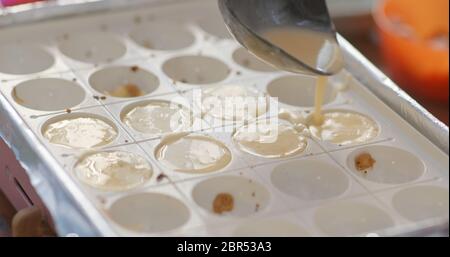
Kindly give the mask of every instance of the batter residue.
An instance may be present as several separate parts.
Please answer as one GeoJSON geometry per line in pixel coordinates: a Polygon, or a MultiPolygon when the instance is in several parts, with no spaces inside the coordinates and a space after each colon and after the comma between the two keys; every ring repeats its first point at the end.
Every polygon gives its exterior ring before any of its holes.
{"type": "Polygon", "coordinates": [[[118,133],[114,127],[100,119],[92,117],[80,117],[78,118],[71,118],[58,121],[50,124],[45,127],[43,133],[44,137],[52,143],[78,149],[85,149],[102,146],[110,143],[117,137],[118,133]]]}
{"type": "Polygon", "coordinates": [[[257,156],[269,158],[279,158],[291,156],[301,153],[307,148],[307,139],[292,126],[284,124],[273,124],[266,121],[259,121],[242,127],[233,135],[233,139],[240,149],[243,151],[257,156]]]}
{"type": "Polygon", "coordinates": [[[173,132],[187,131],[192,124],[192,120],[191,113],[187,110],[179,105],[166,101],[150,101],[144,105],[138,106],[132,109],[122,117],[122,121],[129,126],[137,131],[147,134],[158,135],[173,132]]]}
{"type": "Polygon", "coordinates": [[[223,86],[219,86],[206,89],[203,91],[202,112],[205,114],[209,114],[218,119],[241,121],[253,119],[267,112],[267,101],[266,97],[255,89],[247,86],[233,85],[227,85],[223,86]]]}
{"type": "Polygon", "coordinates": [[[105,190],[124,190],[136,187],[148,181],[152,175],[152,168],[146,160],[140,156],[132,153],[120,151],[113,151],[109,152],[100,152],[89,155],[81,159],[75,166],[75,174],[81,181],[93,187],[105,190]]]}
{"type": "Polygon", "coordinates": [[[312,121],[309,127],[312,135],[324,141],[327,141],[335,144],[346,145],[366,142],[371,140],[377,136],[379,132],[379,128],[375,121],[374,121],[368,117],[358,113],[347,111],[331,111],[323,113],[323,123],[318,126],[312,121]]]}
{"type": "Polygon", "coordinates": [[[180,133],[181,134],[172,135],[165,137],[155,150],[155,155],[158,160],[175,171],[187,173],[205,173],[220,170],[229,164],[231,160],[231,152],[224,144],[212,138],[205,136],[192,134],[180,133]]]}

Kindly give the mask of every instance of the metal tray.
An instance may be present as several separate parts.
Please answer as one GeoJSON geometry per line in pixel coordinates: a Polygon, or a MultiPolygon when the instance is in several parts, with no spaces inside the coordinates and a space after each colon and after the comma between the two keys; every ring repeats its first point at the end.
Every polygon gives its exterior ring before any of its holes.
{"type": "MultiPolygon", "coordinates": [[[[64,235],[75,233],[81,236],[114,236],[118,233],[112,228],[89,198],[72,179],[60,164],[36,136],[5,96],[0,94],[0,135],[12,149],[29,176],[32,184],[47,206],[53,218],[59,235],[64,235]]],[[[448,155],[449,141],[448,127],[439,121],[399,88],[385,75],[375,67],[348,42],[344,38],[339,37],[346,61],[346,70],[380,100],[394,111],[420,134],[426,137],[435,146],[448,155]]],[[[107,1],[96,0],[73,3],[66,1],[54,1],[46,3],[38,3],[1,9],[0,14],[0,26],[8,26],[8,29],[22,25],[55,19],[64,19],[71,16],[82,17],[88,12],[94,12],[103,13],[107,11],[117,11],[132,10],[141,5],[149,8],[173,4],[181,1],[172,0],[164,1],[117,1],[113,0],[107,1]]],[[[400,230],[396,229],[385,231],[382,235],[448,235],[448,219],[413,224],[400,230]]]]}

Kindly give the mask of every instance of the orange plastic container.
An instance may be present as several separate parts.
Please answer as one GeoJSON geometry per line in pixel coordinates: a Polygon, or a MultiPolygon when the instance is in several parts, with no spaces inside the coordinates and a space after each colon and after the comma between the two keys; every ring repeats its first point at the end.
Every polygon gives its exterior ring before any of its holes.
{"type": "Polygon", "coordinates": [[[448,44],[449,22],[449,0],[380,0],[374,9],[374,17],[379,34],[381,51],[388,70],[393,79],[405,89],[415,96],[430,100],[448,102],[449,88],[449,51],[448,44]]]}

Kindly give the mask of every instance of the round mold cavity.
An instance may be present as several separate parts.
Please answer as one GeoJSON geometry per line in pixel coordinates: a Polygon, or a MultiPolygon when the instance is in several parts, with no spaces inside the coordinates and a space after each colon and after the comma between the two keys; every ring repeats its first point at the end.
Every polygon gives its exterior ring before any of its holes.
{"type": "Polygon", "coordinates": [[[75,149],[88,149],[107,145],[113,142],[118,137],[118,130],[115,124],[105,117],[98,115],[86,113],[73,113],[69,114],[66,114],[55,117],[48,120],[42,125],[41,132],[42,134],[50,143],[75,149]]]}
{"type": "Polygon", "coordinates": [[[87,63],[99,63],[110,62],[120,58],[127,52],[126,46],[115,36],[105,33],[98,33],[94,34],[87,34],[70,36],[59,43],[59,49],[66,56],[75,60],[87,63]]]}
{"type": "Polygon", "coordinates": [[[173,230],[182,226],[190,220],[190,211],[180,200],[168,195],[157,193],[141,193],[137,194],[126,196],[114,202],[108,211],[110,218],[116,223],[127,230],[139,233],[159,233],[173,230]]]}
{"type": "Polygon", "coordinates": [[[324,162],[313,160],[295,160],[281,164],[275,167],[271,174],[271,182],[277,189],[284,193],[306,201],[327,199],[338,196],[344,193],[349,186],[349,180],[339,168],[333,165],[324,162]]]}
{"type": "Polygon", "coordinates": [[[319,126],[313,125],[313,115],[308,116],[309,129],[312,135],[316,138],[323,141],[342,146],[368,142],[372,140],[378,136],[380,132],[380,127],[373,119],[364,114],[363,114],[349,110],[328,110],[323,112],[324,122],[319,126]]]}
{"type": "Polygon", "coordinates": [[[232,57],[235,62],[241,66],[251,70],[262,72],[271,72],[278,71],[273,67],[260,60],[249,52],[249,51],[242,47],[237,49],[233,52],[232,57]]]}
{"type": "Polygon", "coordinates": [[[77,178],[84,183],[94,188],[109,191],[121,191],[131,189],[139,186],[147,182],[151,177],[153,172],[152,167],[148,161],[142,157],[133,153],[121,151],[106,151],[89,154],[81,158],[76,164],[74,168],[74,171],[77,178]]]}
{"type": "Polygon", "coordinates": [[[234,142],[240,150],[255,156],[266,158],[281,158],[293,156],[301,153],[305,151],[307,147],[307,139],[292,126],[286,124],[275,122],[273,124],[271,120],[260,120],[241,127],[233,134],[232,138],[234,142]]]}
{"type": "Polygon", "coordinates": [[[89,81],[91,87],[101,94],[109,95],[109,96],[125,98],[137,97],[149,94],[155,91],[159,87],[160,82],[157,76],[150,72],[137,66],[120,66],[116,67],[110,67],[97,71],[90,76],[89,81]]]}
{"type": "Polygon", "coordinates": [[[188,47],[195,42],[195,38],[186,26],[177,23],[171,22],[150,22],[152,23],[147,23],[136,28],[130,33],[130,37],[134,42],[143,47],[148,49],[157,50],[167,51],[172,50],[176,50],[188,47]]]}
{"type": "Polygon", "coordinates": [[[393,226],[394,222],[389,215],[379,208],[365,203],[343,202],[319,208],[316,212],[314,217],[316,225],[328,236],[355,236],[384,229],[393,226]]]}
{"type": "Polygon", "coordinates": [[[427,185],[423,186],[415,186],[398,191],[393,197],[392,202],[395,209],[405,218],[412,221],[420,221],[433,218],[448,218],[449,214],[449,192],[447,189],[435,186],[430,186],[427,185]]]}
{"type": "Polygon", "coordinates": [[[180,104],[163,100],[148,100],[130,104],[124,108],[121,113],[121,119],[126,125],[139,132],[149,135],[158,135],[176,132],[180,132],[189,130],[193,123],[192,113],[185,107],[180,104]]]}
{"type": "Polygon", "coordinates": [[[347,165],[350,169],[352,171],[360,177],[376,183],[393,184],[401,184],[414,181],[421,177],[425,172],[425,165],[418,157],[407,151],[395,147],[376,145],[361,148],[354,151],[347,157],[347,165]],[[359,171],[356,167],[355,163],[358,156],[363,154],[369,154],[375,162],[371,168],[359,171]]]}
{"type": "Polygon", "coordinates": [[[195,202],[204,209],[215,214],[213,210],[213,204],[217,195],[220,194],[230,194],[233,199],[233,206],[231,210],[226,212],[223,212],[222,215],[238,216],[242,217],[251,215],[266,208],[269,203],[270,198],[270,194],[265,187],[253,180],[238,176],[221,176],[204,180],[196,185],[192,191],[192,195],[195,202]]]}
{"type": "Polygon", "coordinates": [[[223,85],[206,88],[202,91],[202,113],[211,115],[212,117],[223,120],[238,121],[253,120],[267,112],[268,106],[268,101],[266,95],[251,87],[235,84],[228,85],[223,85]]]}
{"type": "Polygon", "coordinates": [[[236,228],[234,232],[234,236],[243,237],[306,237],[311,235],[302,227],[292,222],[286,220],[280,219],[257,219],[255,220],[250,220],[240,225],[236,228]]]}
{"type": "MultiPolygon", "coordinates": [[[[270,82],[267,87],[267,91],[269,95],[273,97],[277,97],[280,102],[293,106],[304,107],[313,107],[315,103],[314,103],[316,88],[316,84],[314,79],[310,77],[290,75],[278,78],[270,82]]],[[[323,103],[324,105],[330,103],[335,99],[336,95],[334,91],[332,86],[328,84],[325,91],[323,103]]]]}
{"type": "Polygon", "coordinates": [[[204,18],[197,21],[197,25],[204,31],[209,34],[219,38],[222,39],[230,39],[233,37],[232,36],[228,30],[222,19],[221,19],[217,17],[221,17],[221,13],[217,12],[217,16],[213,16],[208,18],[204,18]]]}
{"type": "Polygon", "coordinates": [[[85,98],[85,92],[81,86],[74,82],[62,79],[52,78],[43,78],[39,79],[34,79],[23,82],[14,87],[12,94],[13,99],[20,105],[30,109],[42,111],[58,111],[74,107],[82,103],[85,98]]]}
{"type": "Polygon", "coordinates": [[[0,46],[0,72],[8,74],[19,75],[30,74],[40,72],[46,70],[51,67],[54,63],[54,59],[52,55],[42,48],[35,46],[13,45],[9,46],[0,46]]]}
{"type": "Polygon", "coordinates": [[[156,148],[155,153],[156,159],[169,168],[178,172],[194,174],[199,173],[207,173],[217,171],[223,169],[231,162],[232,156],[230,150],[221,142],[213,138],[207,136],[184,133],[175,134],[166,136],[156,148]]]}
{"type": "Polygon", "coordinates": [[[180,82],[187,84],[196,84],[198,85],[209,84],[222,81],[222,80],[226,79],[230,72],[230,69],[221,61],[217,59],[211,57],[201,56],[180,56],[182,57],[177,57],[167,60],[163,65],[163,70],[165,74],[175,81],[180,82]]]}

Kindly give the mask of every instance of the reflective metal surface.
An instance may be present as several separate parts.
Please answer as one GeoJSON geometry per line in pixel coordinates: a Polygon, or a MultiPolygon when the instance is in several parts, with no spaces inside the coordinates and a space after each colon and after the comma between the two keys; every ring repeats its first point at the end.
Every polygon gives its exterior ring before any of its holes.
{"type": "MultiPolygon", "coordinates": [[[[111,236],[115,235],[108,223],[101,215],[97,209],[53,157],[42,145],[30,129],[10,104],[5,97],[0,94],[0,136],[11,148],[30,178],[32,184],[52,215],[58,234],[64,236],[70,233],[75,233],[81,236],[111,236]]],[[[449,134],[448,127],[438,120],[397,86],[342,37],[338,36],[338,40],[341,46],[345,61],[346,69],[359,80],[373,93],[418,131],[430,140],[437,147],[448,154],[449,144],[449,134]]],[[[72,14],[81,14],[88,10],[106,10],[126,7],[130,8],[139,4],[165,3],[177,1],[120,1],[112,0],[108,1],[95,0],[91,1],[75,1],[78,3],[69,3],[65,1],[54,1],[47,3],[32,4],[0,10],[0,25],[16,25],[26,22],[32,22],[72,14]]],[[[406,235],[410,236],[437,235],[448,235],[448,219],[419,223],[407,229],[387,231],[384,235],[406,235]]]]}
{"type": "MultiPolygon", "coordinates": [[[[322,60],[326,65],[317,65],[303,57],[295,57],[282,46],[274,42],[264,34],[267,31],[284,28],[314,32],[316,34],[324,34],[323,39],[332,42],[331,44],[337,45],[335,29],[328,12],[325,0],[248,0],[244,1],[238,0],[219,0],[219,7],[225,22],[237,41],[238,41],[251,52],[267,62],[283,70],[299,73],[326,75],[332,75],[337,73],[342,67],[342,60],[339,54],[332,54],[322,55],[322,60]],[[337,55],[340,58],[333,58],[337,55]]],[[[329,47],[325,52],[340,52],[338,47],[329,47]]],[[[310,54],[319,56],[320,52],[310,54]]]]}

